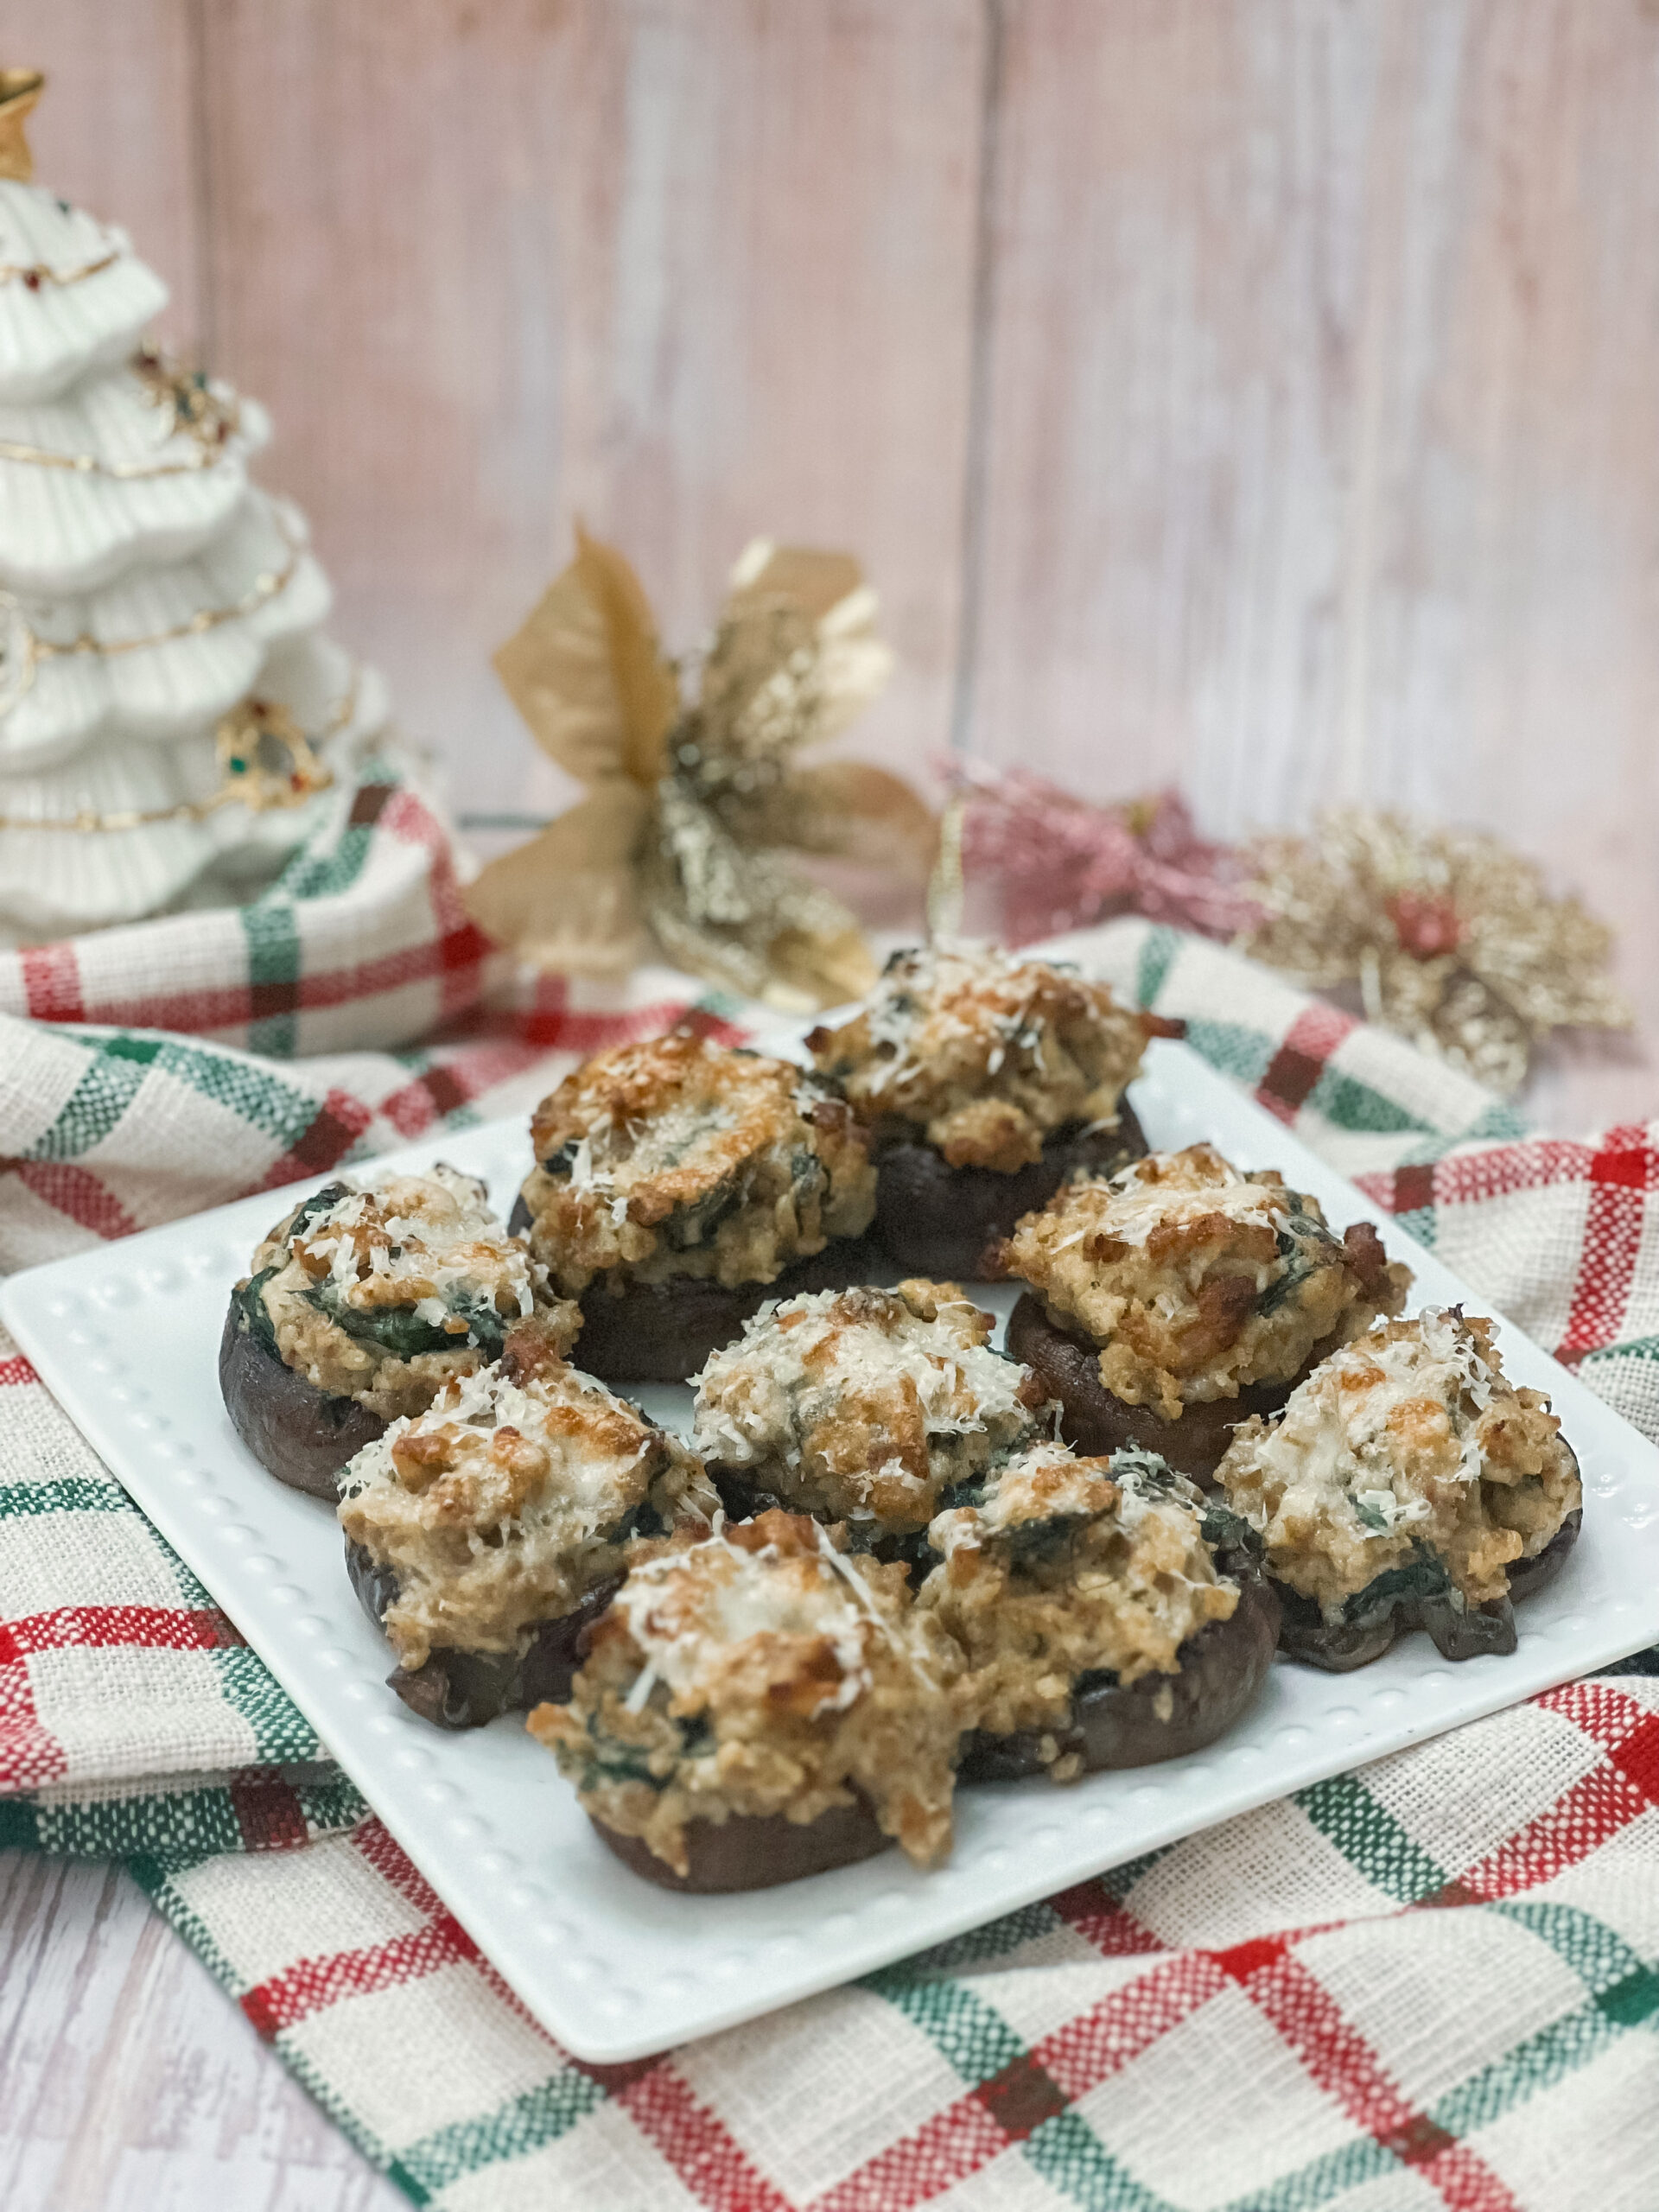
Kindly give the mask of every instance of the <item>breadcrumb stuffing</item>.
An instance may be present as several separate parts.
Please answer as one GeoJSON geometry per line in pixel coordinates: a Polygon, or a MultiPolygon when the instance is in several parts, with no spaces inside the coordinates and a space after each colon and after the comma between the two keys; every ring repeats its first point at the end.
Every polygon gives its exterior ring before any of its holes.
{"type": "Polygon", "coordinates": [[[250,1321],[283,1361],[326,1395],[350,1397],[386,1420],[420,1413],[446,1383],[497,1357],[507,1329],[534,1315],[563,1351],[570,1349],[582,1324],[578,1308],[553,1296],[545,1268],[490,1211],[483,1182],[441,1163],[425,1174],[389,1173],[360,1186],[341,1178],[289,1211],[254,1254],[252,1276],[238,1284],[237,1295],[250,1321]]]}
{"type": "Polygon", "coordinates": [[[789,1063],[723,1046],[683,1031],[598,1053],[575,1070],[537,1108],[531,1128],[537,1165],[522,1189],[532,1221],[530,1246],[563,1293],[576,1297],[601,1277],[613,1288],[682,1276],[713,1278],[724,1285],[770,1281],[789,1263],[822,1251],[831,1238],[861,1235],[874,1216],[875,1184],[865,1139],[846,1104],[814,1077],[789,1063]]]}
{"type": "Polygon", "coordinates": [[[1230,1506],[1262,1536],[1271,1573],[1319,1605],[1328,1623],[1342,1619],[1344,1605],[1383,1573],[1429,1556],[1440,1561],[1468,1604],[1482,1605],[1507,1594],[1509,1567],[1542,1550],[1582,1501],[1576,1462],[1544,1395],[1504,1377],[1489,1319],[1431,1308],[1414,1318],[1383,1323],[1324,1363],[1294,1392],[1277,1421],[1242,1423],[1217,1472],[1230,1506]]]}
{"type": "Polygon", "coordinates": [[[989,1349],[995,1317],[974,1306],[957,1286],[913,1279],[892,1290],[866,1287],[805,1295],[762,1306],[734,1344],[713,1355],[697,1379],[693,1442],[710,1463],[731,1469],[794,1509],[854,1524],[877,1522],[887,1531],[920,1530],[946,1490],[978,1474],[1036,1430],[1046,1395],[1029,1370],[989,1349]]]}
{"type": "Polygon", "coordinates": [[[997,1734],[1046,1731],[1039,1752],[1055,1779],[1069,1779],[1076,1762],[1061,1766],[1059,1741],[1072,1724],[1074,1693],[1083,1675],[1108,1672],[1126,1686],[1153,1672],[1174,1674],[1181,1645],[1210,1622],[1230,1618],[1240,1600],[1237,1584],[1217,1573],[1213,1553],[1203,1535],[1201,1497],[1193,1485],[1153,1455],[1128,1451],[1110,1459],[1075,1457],[1061,1444],[1028,1447],[986,1478],[979,1502],[943,1512],[931,1525],[929,1544],[942,1558],[918,1593],[918,1608],[933,1614],[964,1653],[967,1667],[956,1692],[967,1725],[997,1734]]]}
{"type": "Polygon", "coordinates": [[[398,1422],[357,1454],[342,1474],[339,1519],[346,1536],[397,1576],[397,1592],[382,1623],[404,1668],[419,1668],[435,1648],[523,1654],[537,1625],[569,1612],[592,1588],[622,1569],[624,1543],[645,1524],[655,1534],[685,1516],[705,1527],[719,1505],[696,1454],[599,1382],[567,1365],[543,1332],[526,1326],[511,1333],[502,1361],[486,1370],[454,1378],[423,1416],[398,1422]]]}
{"type": "Polygon", "coordinates": [[[813,1031],[806,1040],[818,1067],[842,1087],[861,1119],[921,1135],[952,1165],[1011,1173],[1040,1160],[1045,1136],[1069,1124],[1116,1127],[1122,1090],[1139,1070],[1147,1037],[1162,1025],[1117,1004],[1109,986],[1088,981],[1070,968],[981,946],[958,944],[895,953],[864,1007],[847,1024],[813,1031]]]}
{"type": "Polygon", "coordinates": [[[635,1546],[628,1580],[594,1630],[569,1704],[537,1706],[527,1726],[555,1755],[589,1812],[620,1834],[639,1837],[682,1877],[689,1869],[686,1830],[691,1821],[780,1815],[800,1824],[863,1796],[883,1828],[919,1866],[939,1863],[950,1850],[954,1757],[960,1726],[951,1690],[961,1660],[935,1620],[913,1607],[902,1568],[842,1554],[833,1532],[804,1518],[775,1511],[700,1535],[683,1527],[666,1539],[635,1546]]]}
{"type": "Polygon", "coordinates": [[[1044,1211],[1025,1217],[1001,1249],[1003,1268],[1033,1286],[1056,1325],[1098,1344],[1103,1386],[1128,1404],[1150,1404],[1164,1420],[1178,1420],[1185,1404],[1234,1397],[1248,1384],[1288,1382],[1322,1343],[1341,1344],[1404,1305],[1411,1272],[1387,1257],[1371,1224],[1355,1224],[1338,1240],[1313,1197],[1290,1190],[1274,1170],[1242,1174],[1206,1143],[1136,1160],[1107,1180],[1082,1180],[1062,1188],[1044,1211]]]}

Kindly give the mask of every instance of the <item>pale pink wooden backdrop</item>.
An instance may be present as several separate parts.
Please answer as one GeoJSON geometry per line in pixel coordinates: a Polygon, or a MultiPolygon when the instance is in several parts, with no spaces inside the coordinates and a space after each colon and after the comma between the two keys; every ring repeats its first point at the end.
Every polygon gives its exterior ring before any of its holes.
{"type": "MultiPolygon", "coordinates": [[[[1492,825],[1548,856],[1621,926],[1624,974],[1658,1034],[1655,626],[1659,542],[1659,10],[1651,0],[7,0],[7,47],[55,76],[35,132],[42,176],[126,224],[174,286],[173,334],[271,404],[279,434],[264,473],[305,504],[340,596],[340,627],[391,675],[405,726],[450,758],[464,804],[507,808],[550,799],[486,661],[564,555],[577,512],[634,555],[674,638],[696,636],[735,550],[757,530],[856,547],[881,589],[903,672],[855,744],[918,769],[950,737],[1104,795],[1178,778],[1217,830],[1301,817],[1320,800],[1370,797],[1492,825]]],[[[1630,1060],[1576,1071],[1556,1103],[1582,1113],[1659,1104],[1659,1075],[1630,1060]]]]}

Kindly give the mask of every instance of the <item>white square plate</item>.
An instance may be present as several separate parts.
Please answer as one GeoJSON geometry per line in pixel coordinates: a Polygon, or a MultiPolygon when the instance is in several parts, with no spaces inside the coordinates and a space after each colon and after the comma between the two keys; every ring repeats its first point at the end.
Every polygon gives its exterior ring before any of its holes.
{"type": "MultiPolygon", "coordinates": [[[[227,1295],[259,1237],[303,1192],[297,1184],[25,1273],[0,1287],[0,1313],[53,1392],[132,1496],[230,1613],[433,1885],[545,2028],[584,2060],[616,2063],[663,2050],[844,1981],[1230,1816],[1594,1669],[1659,1638],[1659,1452],[1516,1330],[1502,1334],[1507,1369],[1551,1395],[1581,1461],[1586,1496],[1583,1536],[1556,1584],[1521,1608],[1518,1651],[1450,1665],[1417,1633],[1363,1671],[1338,1678],[1280,1661],[1245,1722],[1211,1749],[1149,1770],[1092,1777],[1064,1789],[1043,1781],[972,1789],[958,1796],[956,1853],[944,1871],[920,1874],[895,1849],[861,1865],[768,1891],[729,1897],[679,1897],[628,1874],[593,1838],[572,1791],[513,1715],[470,1734],[443,1734],[414,1717],[385,1685],[391,1656],[350,1592],[334,1515],[260,1471],[235,1438],[216,1388],[216,1352],[227,1295]]],[[[1183,1045],[1154,1041],[1132,1098],[1154,1148],[1211,1138],[1241,1167],[1275,1166],[1319,1198],[1338,1228],[1376,1211],[1344,1180],[1183,1045]]],[[[441,1158],[486,1178],[504,1215],[530,1162],[525,1126],[515,1121],[442,1137],[388,1157],[416,1169],[441,1158]]],[[[1384,1243],[1416,1270],[1413,1302],[1484,1304],[1401,1230],[1382,1221],[1384,1243]]],[[[691,1399],[683,1388],[638,1394],[658,1418],[683,1425],[691,1399]]],[[[1006,1314],[1013,1294],[988,1288],[984,1301],[1006,1314]]]]}

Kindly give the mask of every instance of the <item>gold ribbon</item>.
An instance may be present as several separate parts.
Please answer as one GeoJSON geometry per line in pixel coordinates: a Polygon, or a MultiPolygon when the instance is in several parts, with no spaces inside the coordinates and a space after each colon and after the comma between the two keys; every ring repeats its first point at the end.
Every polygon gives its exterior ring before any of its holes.
{"type": "Polygon", "coordinates": [[[652,942],[671,962],[734,990],[795,1012],[857,996],[874,980],[875,963],[851,912],[792,864],[796,852],[853,858],[925,880],[937,844],[934,817],[910,785],[885,771],[855,760],[802,765],[798,755],[842,730],[885,686],[893,658],[876,632],[877,600],[850,556],[756,542],[742,555],[691,696],[691,666],[664,656],[642,586],[623,556],[577,530],[577,555],[494,660],[505,686],[542,749],[587,787],[587,797],[537,836],[486,867],[462,895],[478,927],[543,969],[615,973],[638,963],[652,942]]]}

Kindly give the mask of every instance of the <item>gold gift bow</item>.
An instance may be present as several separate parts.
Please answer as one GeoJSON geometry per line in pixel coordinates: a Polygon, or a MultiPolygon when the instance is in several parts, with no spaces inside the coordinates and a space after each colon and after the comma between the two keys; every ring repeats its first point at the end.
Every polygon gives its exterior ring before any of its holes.
{"type": "Polygon", "coordinates": [[[577,552],[493,664],[541,748],[586,786],[588,796],[529,842],[487,865],[462,895],[479,928],[543,969],[613,973],[637,963],[652,939],[670,961],[726,987],[791,1011],[811,1010],[862,994],[874,979],[875,963],[850,912],[791,866],[791,851],[854,857],[925,878],[937,844],[934,817],[906,783],[863,761],[799,765],[798,753],[842,729],[885,685],[893,658],[875,631],[876,601],[851,556],[757,541],[740,557],[694,698],[682,698],[683,670],[663,654],[644,589],[626,558],[577,528],[577,552]]]}

